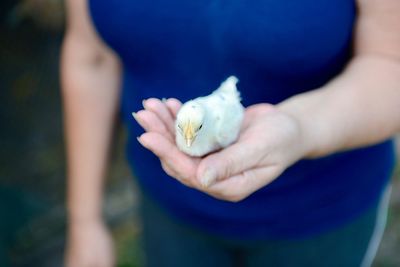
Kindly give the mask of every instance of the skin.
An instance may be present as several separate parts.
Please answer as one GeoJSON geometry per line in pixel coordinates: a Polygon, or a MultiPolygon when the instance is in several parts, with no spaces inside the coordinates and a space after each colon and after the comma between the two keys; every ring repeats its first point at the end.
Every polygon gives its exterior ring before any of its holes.
{"type": "Polygon", "coordinates": [[[102,201],[103,181],[106,171],[107,161],[118,104],[120,89],[120,65],[118,59],[100,40],[96,35],[87,14],[86,1],[78,0],[68,0],[67,4],[68,20],[67,29],[62,49],[62,60],[61,69],[65,130],[67,146],[68,174],[68,200],[67,204],[68,216],[68,238],[65,261],[67,267],[106,267],[113,266],[115,262],[112,240],[111,236],[103,221],[101,212],[102,201]]]}
{"type": "MultiPolygon", "coordinates": [[[[281,172],[301,158],[315,158],[335,152],[376,143],[389,137],[400,130],[400,36],[398,32],[400,25],[400,0],[358,0],[359,15],[355,31],[354,56],[343,73],[321,88],[293,97],[275,106],[263,103],[246,108],[244,121],[238,142],[217,153],[213,153],[204,158],[191,158],[178,150],[174,142],[174,119],[181,104],[177,99],[169,99],[164,103],[154,98],[144,101],[144,109],[136,113],[135,118],[148,131],[138,138],[139,142],[158,156],[164,169],[170,176],[191,187],[223,200],[236,202],[241,200],[278,177],[281,172]]],[[[90,23],[85,0],[68,0],[68,25],[62,53],[62,78],[68,163],[68,205],[69,222],[66,267],[113,267],[115,262],[112,242],[101,215],[101,203],[104,179],[120,91],[120,66],[118,58],[100,41],[90,23]]]]}

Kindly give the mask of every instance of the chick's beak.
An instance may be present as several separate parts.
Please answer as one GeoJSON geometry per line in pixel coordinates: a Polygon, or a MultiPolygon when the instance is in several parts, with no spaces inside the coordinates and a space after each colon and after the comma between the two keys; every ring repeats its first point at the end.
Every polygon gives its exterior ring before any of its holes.
{"type": "Polygon", "coordinates": [[[192,143],[193,143],[194,139],[185,138],[186,144],[187,147],[191,147],[192,143]]]}
{"type": "Polygon", "coordinates": [[[189,123],[184,124],[183,129],[184,137],[187,147],[191,147],[192,144],[195,139],[195,133],[194,128],[191,122],[187,122],[189,123]]]}

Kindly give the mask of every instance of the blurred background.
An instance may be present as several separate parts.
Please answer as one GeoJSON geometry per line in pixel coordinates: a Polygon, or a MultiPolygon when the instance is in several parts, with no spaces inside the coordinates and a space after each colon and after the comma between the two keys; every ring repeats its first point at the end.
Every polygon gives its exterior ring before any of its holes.
{"type": "MultiPolygon", "coordinates": [[[[59,56],[64,27],[63,0],[1,0],[0,5],[0,235],[0,267],[14,266],[19,267],[54,267],[62,266],[66,224],[65,207],[65,161],[63,139],[63,131],[59,82],[59,56]]],[[[116,241],[118,267],[127,267],[142,266],[142,255],[138,244],[141,227],[137,217],[137,194],[136,187],[124,159],[123,145],[125,141],[124,131],[121,126],[117,131],[111,166],[109,173],[104,211],[116,241]]],[[[378,267],[391,267],[400,266],[400,201],[400,169],[398,165],[395,173],[393,190],[387,228],[374,265],[378,267]]]]}

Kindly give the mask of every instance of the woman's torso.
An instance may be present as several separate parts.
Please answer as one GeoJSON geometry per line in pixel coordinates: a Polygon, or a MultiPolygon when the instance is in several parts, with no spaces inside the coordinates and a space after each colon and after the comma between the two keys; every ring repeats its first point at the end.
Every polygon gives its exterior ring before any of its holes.
{"type": "Polygon", "coordinates": [[[220,82],[230,75],[236,75],[240,81],[238,85],[245,106],[261,102],[277,103],[293,95],[317,88],[339,74],[351,57],[351,40],[355,17],[354,2],[349,0],[296,1],[260,0],[249,1],[231,0],[186,1],[182,0],[122,1],[90,0],[90,10],[94,24],[100,35],[119,55],[124,65],[122,115],[129,133],[127,155],[144,190],[163,205],[173,215],[201,228],[224,235],[251,236],[289,236],[306,234],[321,229],[327,229],[347,220],[373,203],[379,195],[390,174],[393,163],[391,143],[339,154],[313,161],[301,161],[290,168],[271,184],[239,203],[230,203],[217,200],[180,184],[164,173],[157,158],[137,144],[136,138],[142,131],[131,118],[131,112],[140,109],[142,99],[150,97],[176,97],[184,101],[209,93],[218,86],[220,82]]]}

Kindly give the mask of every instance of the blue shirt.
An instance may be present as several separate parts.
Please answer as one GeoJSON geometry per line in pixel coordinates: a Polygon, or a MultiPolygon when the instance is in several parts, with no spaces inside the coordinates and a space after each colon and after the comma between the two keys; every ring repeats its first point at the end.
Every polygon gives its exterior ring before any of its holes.
{"type": "Polygon", "coordinates": [[[214,0],[192,1],[182,0],[122,1],[90,0],[90,12],[96,29],[107,44],[118,53],[124,65],[122,105],[122,116],[127,126],[129,137],[127,148],[128,159],[143,189],[164,207],[172,215],[182,221],[211,233],[238,238],[278,238],[303,236],[334,228],[352,219],[376,202],[390,176],[394,162],[393,148],[390,141],[377,145],[333,155],[315,160],[302,160],[286,170],[279,178],[239,203],[233,203],[217,200],[201,192],[186,187],[164,173],[157,158],[138,144],[135,138],[143,132],[131,117],[131,112],[141,109],[141,100],[151,97],[176,97],[184,102],[195,97],[208,94],[230,75],[236,75],[240,81],[238,85],[245,106],[261,102],[278,103],[293,95],[320,87],[341,72],[351,57],[351,43],[355,18],[355,3],[349,0],[251,0],[214,0]]]}

